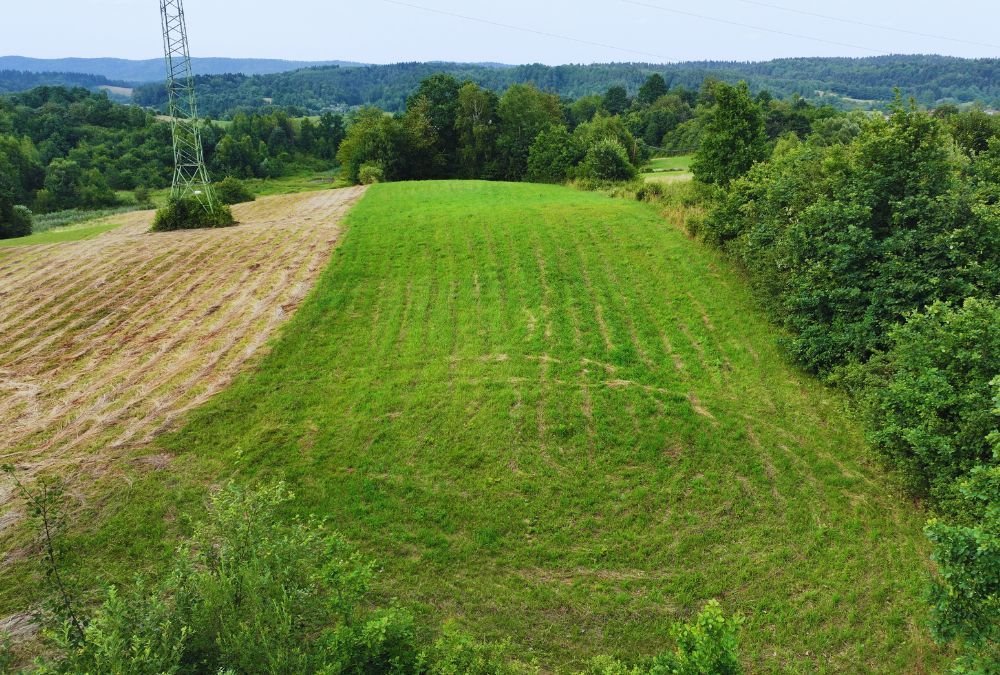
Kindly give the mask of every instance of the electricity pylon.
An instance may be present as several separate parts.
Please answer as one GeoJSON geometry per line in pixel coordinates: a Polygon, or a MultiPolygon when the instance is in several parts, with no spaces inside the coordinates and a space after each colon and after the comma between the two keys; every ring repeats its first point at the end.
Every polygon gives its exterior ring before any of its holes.
{"type": "Polygon", "coordinates": [[[195,197],[207,211],[214,212],[217,206],[217,201],[211,185],[205,163],[198,116],[194,83],[183,4],[183,0],[160,0],[166,67],[167,71],[168,113],[171,122],[175,167],[172,188],[172,197],[195,197]]]}

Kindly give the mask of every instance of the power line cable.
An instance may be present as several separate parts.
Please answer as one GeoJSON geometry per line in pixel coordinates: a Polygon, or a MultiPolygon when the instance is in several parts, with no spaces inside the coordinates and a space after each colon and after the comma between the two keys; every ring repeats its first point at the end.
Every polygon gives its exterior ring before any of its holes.
{"type": "Polygon", "coordinates": [[[410,8],[478,23],[536,35],[551,38],[628,53],[654,58],[664,63],[672,61],[669,57],[636,49],[622,47],[575,37],[542,31],[520,26],[498,22],[481,18],[429,7],[401,0],[380,0],[386,3],[410,8]]]}
{"type": "Polygon", "coordinates": [[[812,17],[875,29],[928,38],[985,47],[996,49],[1000,49],[1000,45],[959,38],[921,32],[879,24],[875,24],[853,19],[833,16],[805,10],[782,6],[756,0],[735,0],[745,4],[758,6],[812,17]]]}
{"type": "Polygon", "coordinates": [[[636,0],[619,0],[624,3],[632,5],[695,18],[779,35],[829,44],[837,46],[866,51],[881,55],[888,55],[888,52],[864,46],[795,33],[748,24],[736,21],[709,16],[683,10],[675,9],[636,0]]]}

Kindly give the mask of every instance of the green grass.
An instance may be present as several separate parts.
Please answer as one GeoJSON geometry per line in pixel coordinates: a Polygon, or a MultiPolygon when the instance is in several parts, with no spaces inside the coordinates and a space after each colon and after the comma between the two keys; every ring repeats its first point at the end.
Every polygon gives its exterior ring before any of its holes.
{"type": "Polygon", "coordinates": [[[648,182],[656,182],[669,183],[692,180],[693,176],[690,170],[692,155],[653,158],[641,171],[641,177],[648,182]]]}
{"type": "Polygon", "coordinates": [[[119,227],[119,224],[103,222],[94,225],[92,220],[79,224],[35,233],[29,236],[10,239],[0,240],[0,248],[59,243],[89,239],[119,227]]]}
{"type": "Polygon", "coordinates": [[[306,192],[333,188],[343,186],[339,181],[339,169],[323,171],[302,171],[295,174],[274,179],[253,179],[245,181],[247,185],[256,195],[261,196],[306,192]]]}
{"type": "Polygon", "coordinates": [[[690,170],[690,166],[693,159],[693,155],[679,155],[681,156],[661,157],[651,159],[643,169],[644,172],[648,173],[666,171],[681,171],[686,172],[690,170]]]}
{"type": "MultiPolygon", "coordinates": [[[[861,430],[837,395],[786,364],[770,326],[724,261],[660,218],[655,207],[552,186],[444,182],[377,185],[351,214],[345,239],[314,292],[255,371],[242,377],[151,451],[175,454],[170,471],[108,475],[89,522],[100,523],[73,538],[72,549],[89,578],[121,580],[139,569],[156,570],[209,486],[227,480],[288,480],[300,498],[299,511],[320,513],[382,565],[378,593],[416,610],[426,627],[450,618],[486,638],[511,637],[520,654],[555,672],[580,665],[594,653],[654,654],[668,644],[669,626],[714,598],[746,617],[741,649],[752,672],[910,672],[943,666],[923,628],[926,612],[921,593],[927,568],[921,516],[867,460],[861,430]]],[[[12,606],[21,591],[6,587],[0,606],[12,606]]]]}

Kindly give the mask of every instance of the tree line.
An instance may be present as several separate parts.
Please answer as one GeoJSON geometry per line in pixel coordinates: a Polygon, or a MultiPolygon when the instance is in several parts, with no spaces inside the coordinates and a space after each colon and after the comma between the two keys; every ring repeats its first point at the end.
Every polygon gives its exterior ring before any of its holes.
{"type": "MultiPolygon", "coordinates": [[[[346,178],[352,182],[457,178],[560,183],[570,179],[605,181],[631,179],[654,152],[694,150],[700,143],[700,131],[716,96],[715,82],[709,81],[699,92],[682,87],[671,89],[659,74],[650,75],[632,98],[622,84],[610,87],[604,93],[568,101],[528,84],[515,84],[500,95],[471,81],[461,82],[447,73],[427,77],[408,99],[404,111],[394,115],[373,107],[363,108],[349,116],[349,127],[337,155],[346,178]]],[[[838,112],[830,106],[815,106],[798,97],[790,101],[777,100],[765,93],[757,98],[765,112],[765,135],[774,139],[788,132],[808,133],[819,120],[837,118],[838,112]]]]}
{"type": "MultiPolygon", "coordinates": [[[[239,110],[258,110],[274,107],[286,109],[294,116],[372,106],[396,113],[404,111],[409,97],[423,79],[442,72],[460,81],[468,80],[500,94],[516,84],[533,84],[542,90],[570,100],[603,93],[610,83],[621,83],[633,97],[649,76],[658,73],[671,88],[683,87],[697,91],[705,79],[717,79],[733,84],[745,80],[753,92],[769,91],[781,99],[796,95],[820,102],[832,102],[841,107],[869,106],[883,107],[892,102],[896,88],[928,107],[950,102],[1000,106],[1000,60],[898,55],[861,58],[796,58],[757,63],[727,62],[694,62],[661,65],[633,63],[549,66],[538,64],[512,66],[442,63],[410,63],[357,67],[317,67],[276,74],[249,76],[234,74],[197,77],[201,110],[216,119],[230,116],[239,110]]],[[[159,83],[142,85],[134,92],[134,103],[165,110],[166,91],[159,83]]]]}
{"type": "MultiPolygon", "coordinates": [[[[17,95],[0,96],[0,238],[30,234],[32,213],[45,213],[70,209],[95,209],[148,201],[148,191],[170,186],[173,165],[170,124],[137,106],[115,104],[107,96],[80,88],[43,87],[17,95]]],[[[207,123],[202,130],[206,156],[213,177],[276,177],[302,168],[330,168],[344,134],[344,118],[328,113],[316,119],[294,120],[281,110],[265,114],[237,115],[227,124],[207,123]]]]}
{"type": "Polygon", "coordinates": [[[928,114],[898,99],[889,115],[824,120],[807,135],[787,134],[772,146],[767,142],[766,113],[745,86],[719,85],[693,168],[697,179],[713,189],[710,213],[697,229],[706,240],[722,248],[745,268],[762,301],[788,333],[785,344],[791,359],[851,392],[865,416],[872,445],[915,496],[927,502],[934,517],[926,526],[938,572],[931,586],[934,632],[941,640],[955,640],[962,652],[955,672],[983,673],[1000,671],[1000,263],[1000,119],[977,110],[962,113],[948,105],[928,114]]]}

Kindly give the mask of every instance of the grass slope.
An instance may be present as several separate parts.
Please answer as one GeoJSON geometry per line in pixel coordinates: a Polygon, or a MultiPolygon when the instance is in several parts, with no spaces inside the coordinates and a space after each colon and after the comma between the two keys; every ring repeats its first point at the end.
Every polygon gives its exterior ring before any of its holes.
{"type": "Polygon", "coordinates": [[[226,480],[287,478],[299,494],[301,510],[319,512],[384,565],[380,592],[416,609],[430,624],[450,618],[489,638],[510,635],[523,654],[553,671],[580,665],[593,653],[653,654],[668,642],[668,626],[714,597],[747,617],[742,650],[752,670],[916,672],[942,663],[924,632],[921,590],[926,568],[920,517],[866,461],[861,431],[834,394],[785,364],[771,328],[721,260],[663,221],[653,207],[552,186],[445,182],[376,185],[349,217],[349,232],[319,284],[260,367],[194,414],[184,428],[159,442],[174,458],[171,472],[141,473],[102,502],[113,515],[97,533],[77,539],[77,552],[100,559],[87,570],[111,577],[140,557],[164,553],[161,535],[177,528],[178,513],[199,500],[204,484],[226,480]]]}

